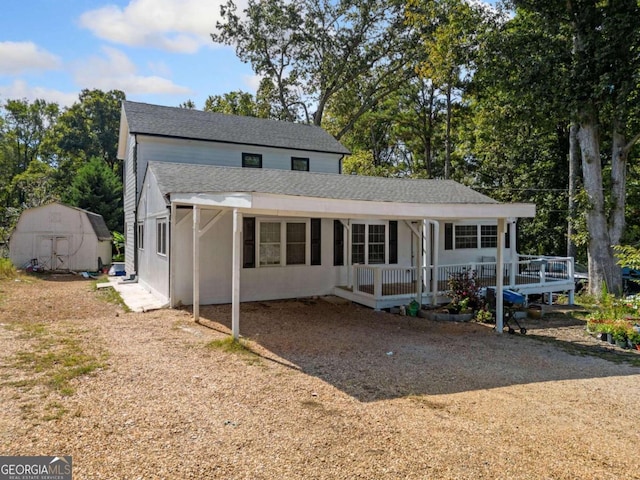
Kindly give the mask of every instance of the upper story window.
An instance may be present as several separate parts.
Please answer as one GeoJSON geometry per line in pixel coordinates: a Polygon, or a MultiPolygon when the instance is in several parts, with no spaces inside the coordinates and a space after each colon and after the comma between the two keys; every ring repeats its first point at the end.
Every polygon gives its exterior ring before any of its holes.
{"type": "Polygon", "coordinates": [[[297,157],[292,157],[291,160],[291,170],[300,171],[309,171],[309,158],[297,157]]]}
{"type": "Polygon", "coordinates": [[[242,153],[242,167],[249,168],[262,168],[262,155],[260,154],[246,153],[242,153]]]}

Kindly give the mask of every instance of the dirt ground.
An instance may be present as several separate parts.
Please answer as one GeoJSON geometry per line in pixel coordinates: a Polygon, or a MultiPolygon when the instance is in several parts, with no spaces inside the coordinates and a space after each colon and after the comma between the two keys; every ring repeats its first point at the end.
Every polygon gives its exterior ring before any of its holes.
{"type": "Polygon", "coordinates": [[[383,313],[348,304],[330,304],[323,299],[242,304],[240,330],[251,352],[230,352],[209,343],[227,337],[230,326],[230,306],[201,307],[202,324],[194,324],[187,309],[126,314],[118,305],[105,302],[88,281],[66,276],[0,282],[0,455],[72,455],[75,479],[620,479],[640,479],[640,368],[632,364],[640,355],[606,346],[584,333],[584,324],[561,311],[540,320],[525,320],[528,335],[497,335],[487,325],[438,322],[383,313]],[[67,366],[93,365],[61,386],[47,378],[65,365],[64,356],[54,354],[72,346],[77,352],[67,366]]]}

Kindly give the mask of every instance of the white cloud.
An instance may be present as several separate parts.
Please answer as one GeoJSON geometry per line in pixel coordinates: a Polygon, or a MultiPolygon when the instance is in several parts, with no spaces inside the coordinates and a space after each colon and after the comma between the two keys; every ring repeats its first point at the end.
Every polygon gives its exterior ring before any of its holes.
{"type": "Polygon", "coordinates": [[[192,92],[189,88],[177,85],[170,80],[156,75],[145,76],[139,73],[135,64],[121,51],[110,47],[103,47],[104,56],[94,56],[81,63],[77,63],[73,68],[74,78],[77,84],[82,88],[95,88],[105,90],[120,89],[128,95],[139,94],[187,94],[192,92]]]}
{"type": "MultiPolygon", "coordinates": [[[[216,23],[220,18],[220,6],[223,0],[131,0],[125,8],[111,5],[85,12],[80,18],[80,25],[90,30],[98,37],[112,42],[126,45],[151,47],[179,53],[194,53],[204,45],[214,46],[209,34],[214,32],[216,23]]],[[[244,0],[238,4],[240,12],[244,7],[244,0]]]]}
{"type": "Polygon", "coordinates": [[[61,64],[61,60],[53,54],[39,47],[35,44],[31,42],[14,42],[6,41],[0,43],[0,75],[15,75],[36,70],[50,70],[59,68],[61,64]]]}
{"type": "Polygon", "coordinates": [[[32,102],[37,99],[42,99],[48,102],[53,102],[58,103],[62,107],[71,105],[78,100],[78,92],[68,93],[53,89],[28,85],[24,80],[16,80],[10,85],[0,85],[0,101],[11,99],[26,99],[32,102]]]}
{"type": "Polygon", "coordinates": [[[260,83],[263,77],[260,75],[244,75],[243,78],[243,82],[253,93],[257,92],[260,85],[260,83]]]}

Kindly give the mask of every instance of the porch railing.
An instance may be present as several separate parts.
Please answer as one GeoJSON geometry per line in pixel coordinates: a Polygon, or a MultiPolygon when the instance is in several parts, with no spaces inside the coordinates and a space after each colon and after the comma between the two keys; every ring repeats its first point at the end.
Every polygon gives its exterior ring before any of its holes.
{"type": "MultiPolygon", "coordinates": [[[[544,257],[520,255],[516,261],[503,264],[502,279],[505,288],[517,289],[526,286],[557,284],[570,289],[574,274],[574,265],[572,257],[544,257]]],[[[413,296],[417,295],[418,287],[416,283],[417,271],[416,267],[361,265],[353,265],[353,292],[376,299],[413,296]]],[[[462,264],[431,266],[423,267],[422,284],[422,292],[427,295],[435,290],[439,295],[445,295],[449,289],[449,279],[455,275],[474,275],[476,283],[482,287],[494,287],[497,282],[497,262],[471,262],[462,264]]]]}

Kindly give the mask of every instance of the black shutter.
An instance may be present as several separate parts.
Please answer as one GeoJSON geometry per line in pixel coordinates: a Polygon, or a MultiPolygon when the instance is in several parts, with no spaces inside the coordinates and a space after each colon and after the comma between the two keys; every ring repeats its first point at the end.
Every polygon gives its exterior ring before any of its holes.
{"type": "Polygon", "coordinates": [[[255,226],[256,228],[255,218],[251,217],[243,217],[243,268],[255,268],[255,226]]]}
{"type": "Polygon", "coordinates": [[[445,223],[445,242],[444,249],[447,250],[452,250],[453,248],[453,224],[451,223],[445,223]]]}
{"type": "Polygon", "coordinates": [[[344,228],[342,222],[339,220],[334,220],[334,266],[344,266],[344,228]]]}
{"type": "Polygon", "coordinates": [[[389,221],[389,264],[398,264],[398,221],[389,221]]]}
{"type": "Polygon", "coordinates": [[[310,220],[311,234],[311,240],[310,244],[311,248],[311,265],[321,265],[321,219],[316,218],[310,220]]]}
{"type": "Polygon", "coordinates": [[[511,223],[507,223],[506,227],[505,238],[505,248],[510,248],[510,235],[511,223]]]}

